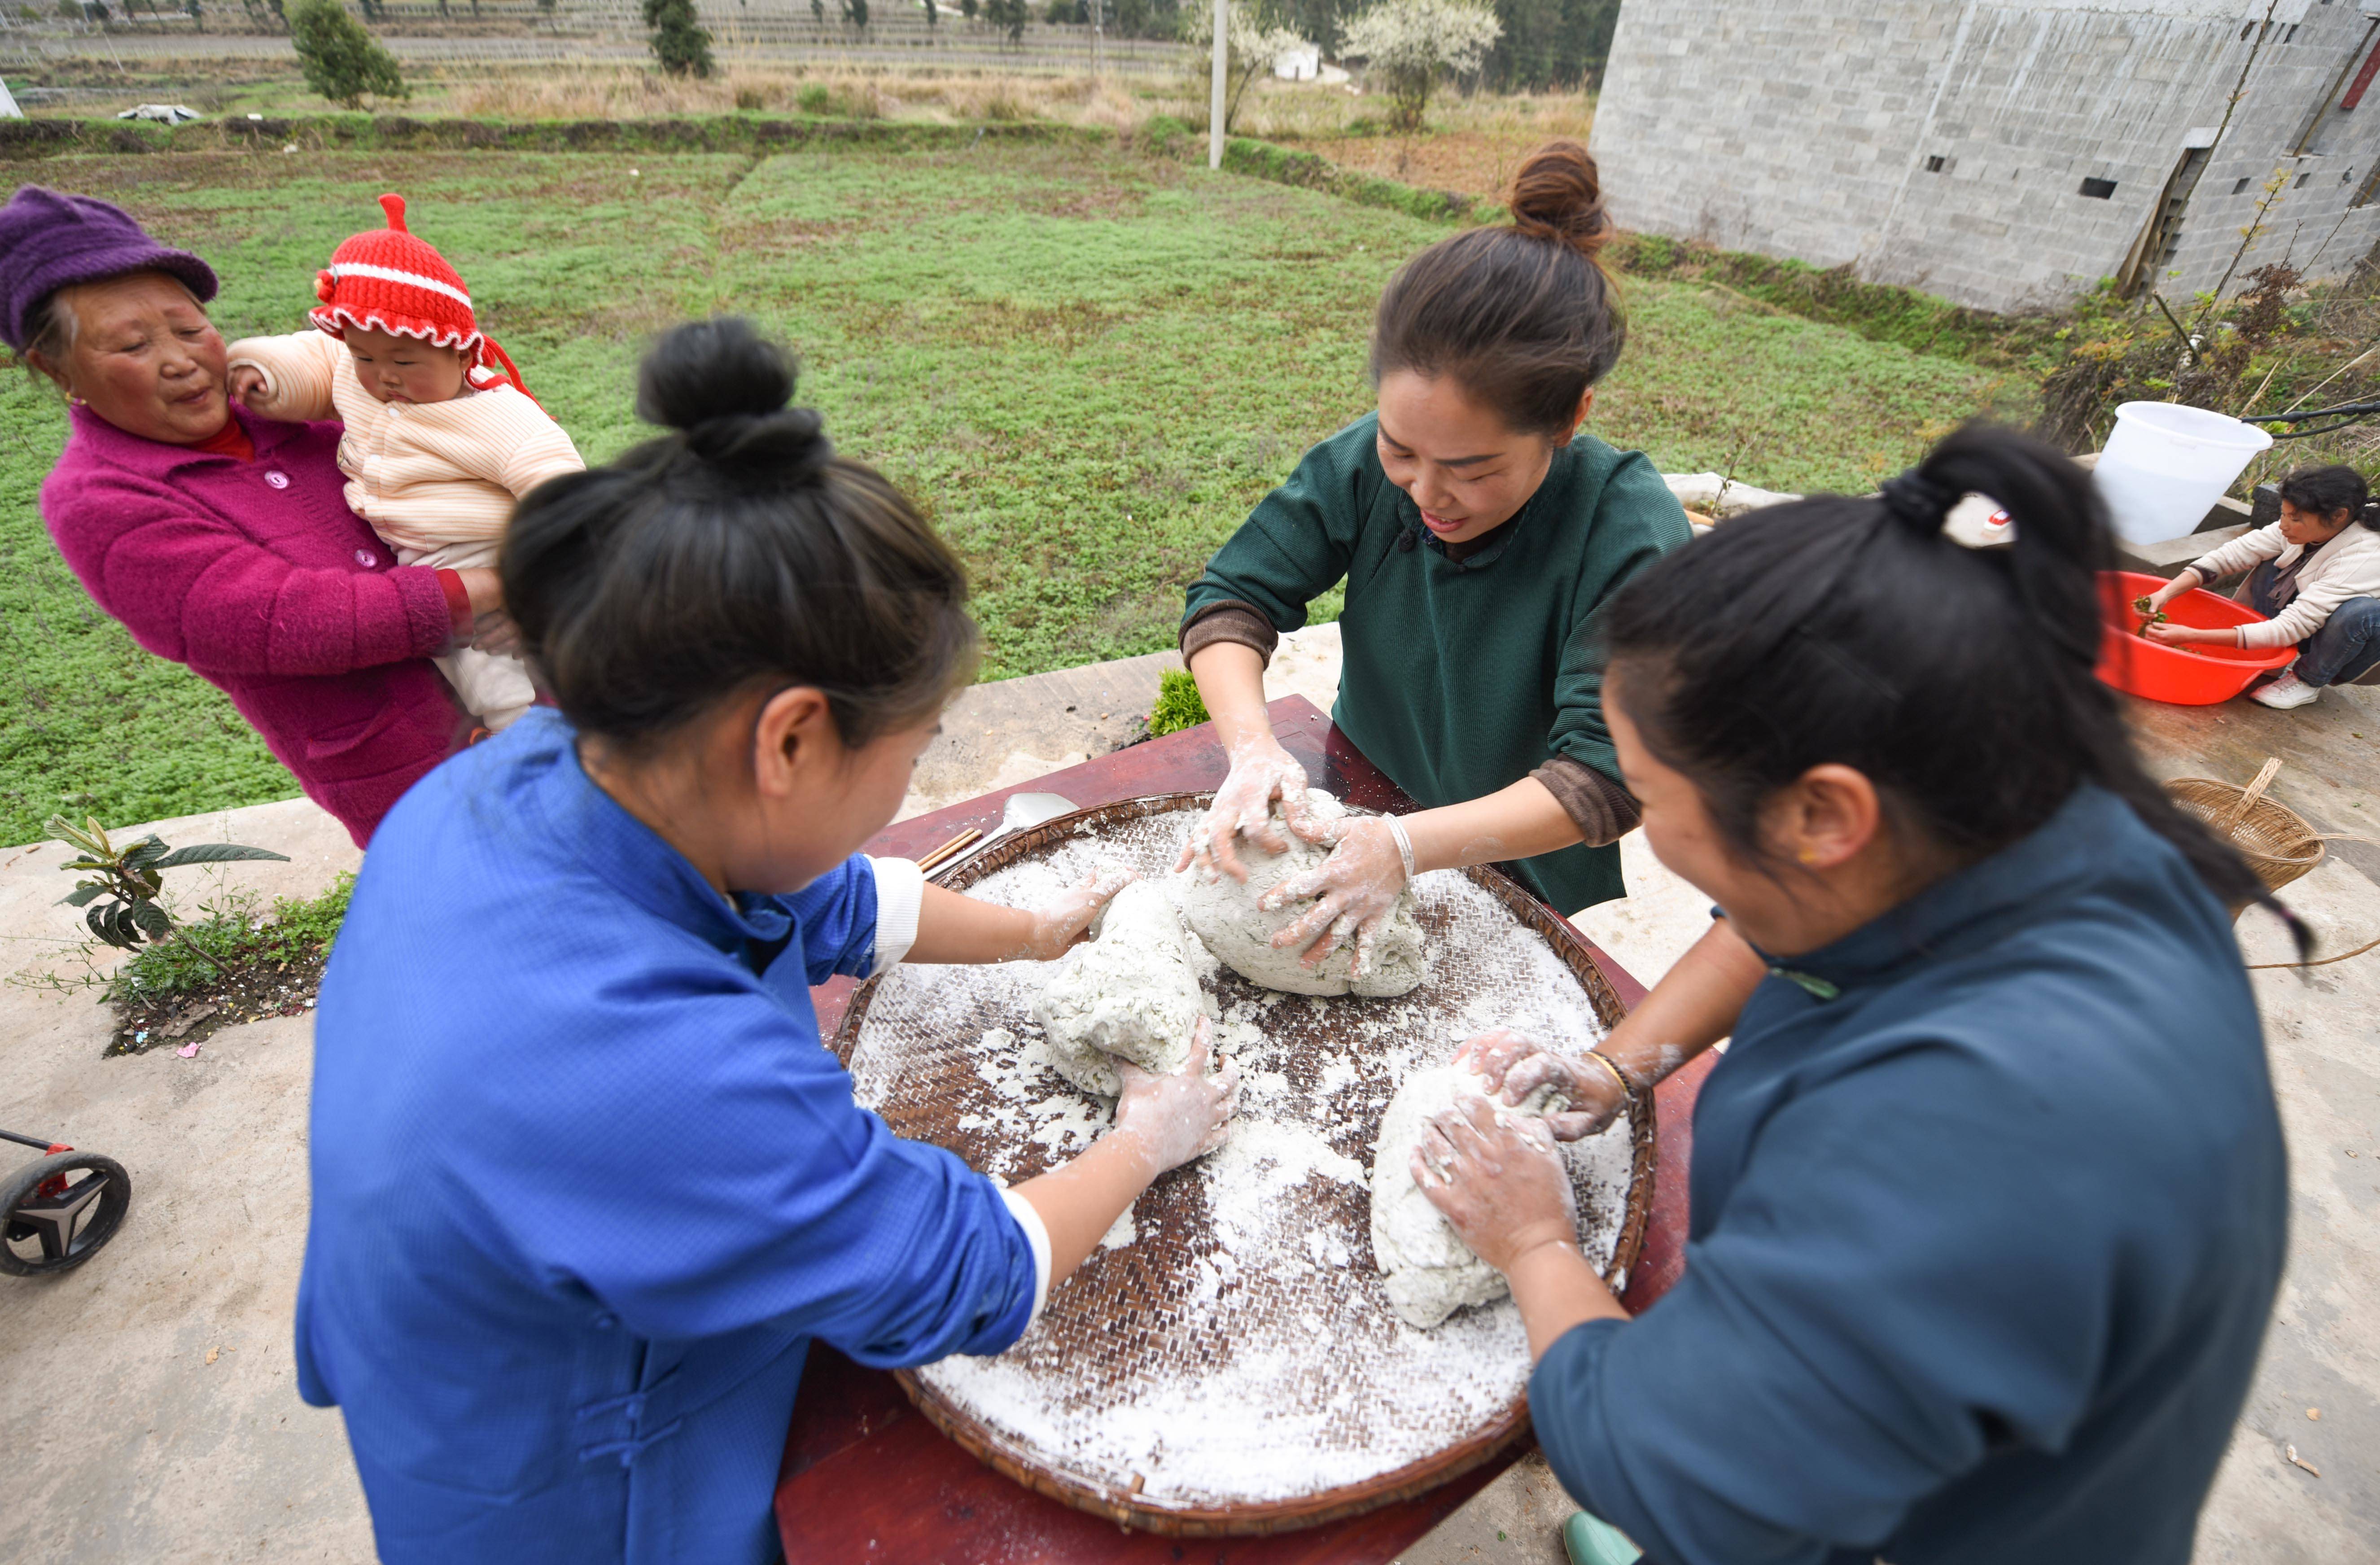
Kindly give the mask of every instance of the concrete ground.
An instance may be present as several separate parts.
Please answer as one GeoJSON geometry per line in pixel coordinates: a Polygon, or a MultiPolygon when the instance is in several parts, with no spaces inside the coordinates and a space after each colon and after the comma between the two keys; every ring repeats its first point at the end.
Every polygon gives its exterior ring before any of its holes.
{"type": "MultiPolygon", "coordinates": [[[[70,966],[72,915],[53,904],[70,884],[55,844],[0,852],[0,1127],[62,1138],[124,1161],[136,1184],[127,1228],[103,1256],[61,1280],[0,1280],[0,1381],[11,1388],[9,1525],[0,1528],[0,1561],[361,1561],[372,1557],[369,1526],[337,1418],[297,1401],[288,1333],[305,1223],[304,1119],[310,1058],[302,1017],[224,1030],[187,1062],[168,1050],[105,1060],[106,1016],[90,999],[20,987],[23,979],[70,966]]],[[[2201,1526],[2198,1558],[2209,1565],[2349,1565],[2380,1557],[2380,952],[2330,967],[2255,973],[2289,1143],[2295,1195],[2290,1269],[2255,1388],[2201,1526]]],[[[2159,773],[2247,780],[2266,753],[2289,760],[2272,792],[2325,831],[2380,836],[2380,691],[2344,691],[2290,714],[2251,706],[2135,709],[2144,746],[2159,773]]],[[[1148,706],[1167,655],[972,688],[955,704],[904,809],[913,814],[1105,753],[1148,706]]],[[[1534,1455],[1509,1472],[1402,1558],[1404,1565],[1560,1561],[1556,1530],[1572,1505],[1534,1455]]],[[[293,861],[191,872],[268,895],[313,893],[358,857],[336,826],[302,799],[163,824],[167,841],[238,840],[291,854],[293,861]]],[[[1632,895],[1579,921],[1633,974],[1649,984],[1703,928],[1707,904],[1651,860],[1638,835],[1623,843],[1632,895]]],[[[2380,848],[2346,843],[2287,896],[2335,951],[2380,934],[2380,848]]],[[[1269,694],[1303,693],[1327,709],[1339,672],[1335,626],[1301,633],[1276,661],[1269,694]]],[[[2240,934],[2251,962],[2285,959],[2278,927],[2252,914],[2240,934]]]]}

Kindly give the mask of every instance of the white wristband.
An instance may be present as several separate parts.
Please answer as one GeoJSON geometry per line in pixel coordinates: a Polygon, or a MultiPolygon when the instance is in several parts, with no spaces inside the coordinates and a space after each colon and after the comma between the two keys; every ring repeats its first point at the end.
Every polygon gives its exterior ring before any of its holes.
{"type": "Polygon", "coordinates": [[[869,857],[868,861],[875,877],[878,900],[878,919],[870,973],[879,973],[902,961],[917,938],[925,878],[916,862],[907,859],[869,857]]]}
{"type": "Polygon", "coordinates": [[[1051,1243],[1044,1221],[1030,1202],[1012,1188],[1002,1187],[999,1192],[1007,1208],[1026,1235],[1035,1264],[1034,1299],[1028,1325],[1039,1316],[1045,1306],[1050,1283],[1052,1262],[1051,1243]]]}
{"type": "Polygon", "coordinates": [[[1415,852],[1405,827],[1399,818],[1391,814],[1384,817],[1399,851],[1406,881],[1410,883],[1415,876],[1415,852]]]}

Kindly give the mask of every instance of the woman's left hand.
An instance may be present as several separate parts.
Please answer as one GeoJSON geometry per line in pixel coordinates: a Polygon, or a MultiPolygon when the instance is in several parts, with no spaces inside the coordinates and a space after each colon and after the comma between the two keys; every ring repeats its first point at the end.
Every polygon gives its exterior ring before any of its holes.
{"type": "Polygon", "coordinates": [[[1123,888],[1140,878],[1136,872],[1118,865],[1105,864],[1097,867],[1088,878],[1050,903],[1033,911],[1028,947],[1022,959],[1048,961],[1055,959],[1084,938],[1100,911],[1123,888]]]}
{"type": "Polygon", "coordinates": [[[2232,628],[2204,628],[2175,624],[2169,621],[2147,625],[2142,633],[2148,639],[2160,644],[2176,646],[2198,644],[2235,646],[2239,643],[2232,628]]]}
{"type": "Polygon", "coordinates": [[[504,609],[501,575],[492,567],[460,567],[454,570],[469,601],[474,625],[467,645],[496,655],[516,653],[519,644],[518,629],[504,609]]]}
{"type": "Polygon", "coordinates": [[[1402,855],[1385,816],[1351,817],[1334,824],[1334,850],[1320,866],[1284,880],[1258,901],[1260,909],[1273,913],[1293,903],[1314,899],[1314,906],[1272,937],[1275,947],[1305,946],[1304,964],[1316,965],[1350,940],[1354,942],[1356,971],[1368,971],[1376,938],[1407,884],[1402,855]]]}
{"type": "Polygon", "coordinates": [[[1539,1041],[1511,1028],[1497,1028],[1466,1040],[1459,1047],[1452,1062],[1477,1073],[1503,1104],[1515,1106],[1537,1088],[1550,1085],[1567,1100],[1567,1110],[1544,1116],[1544,1121],[1556,1141],[1575,1141],[1602,1131],[1627,1108],[1628,1097],[1616,1077],[1617,1061],[1609,1070],[1554,1051],[1539,1041]]]}
{"type": "Polygon", "coordinates": [[[1569,1174],[1549,1128],[1538,1117],[1501,1113],[1485,1098],[1475,1098],[1438,1115],[1412,1157],[1412,1172],[1418,1187],[1480,1258],[1505,1274],[1521,1256],[1547,1244],[1578,1244],[1575,1200],[1569,1174]]]}
{"type": "Polygon", "coordinates": [[[473,649],[495,655],[517,655],[520,645],[520,636],[516,624],[507,613],[497,610],[475,616],[474,630],[469,644],[473,649]]]}

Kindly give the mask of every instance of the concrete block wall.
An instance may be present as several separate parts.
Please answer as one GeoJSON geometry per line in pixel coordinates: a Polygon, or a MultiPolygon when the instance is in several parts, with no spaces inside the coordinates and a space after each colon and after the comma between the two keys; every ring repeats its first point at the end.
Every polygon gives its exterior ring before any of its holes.
{"type": "Polygon", "coordinates": [[[2267,178],[2280,169],[2289,185],[2240,272],[2285,254],[2317,275],[2341,272],[2380,239],[2380,206],[2350,209],[2380,150],[2380,84],[2359,112],[2330,115],[2306,156],[2286,156],[2317,104],[2336,100],[2340,67],[2380,40],[2352,0],[2278,0],[2268,30],[2255,0],[1630,0],[1621,12],[1592,140],[1621,225],[1808,261],[1997,310],[2053,304],[2118,271],[2187,148],[2211,140],[2253,50],[2248,87],[2197,185],[2164,289],[2173,295],[2213,285],[2228,263],[2267,178]],[[2114,183],[2104,200],[2082,193],[2084,178],[2114,183]]]}

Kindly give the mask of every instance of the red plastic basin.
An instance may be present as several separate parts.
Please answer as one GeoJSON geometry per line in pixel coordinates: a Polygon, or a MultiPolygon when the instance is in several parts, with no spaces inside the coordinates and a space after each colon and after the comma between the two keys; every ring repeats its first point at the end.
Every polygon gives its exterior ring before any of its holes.
{"type": "MultiPolygon", "coordinates": [[[[2097,674],[2101,680],[2129,694],[2170,704],[2212,705],[2238,696],[2260,673],[2287,666],[2298,655],[2296,646],[2251,649],[2206,644],[2185,648],[2158,645],[2133,633],[2143,617],[2131,607],[2133,600],[2163,588],[2165,579],[2143,574],[2119,571],[2101,574],[2101,608],[2105,627],[2097,674]]],[[[2246,606],[2201,588],[2191,590],[2165,606],[2169,622],[2198,628],[2223,628],[2261,622],[2265,618],[2246,606]]]]}

